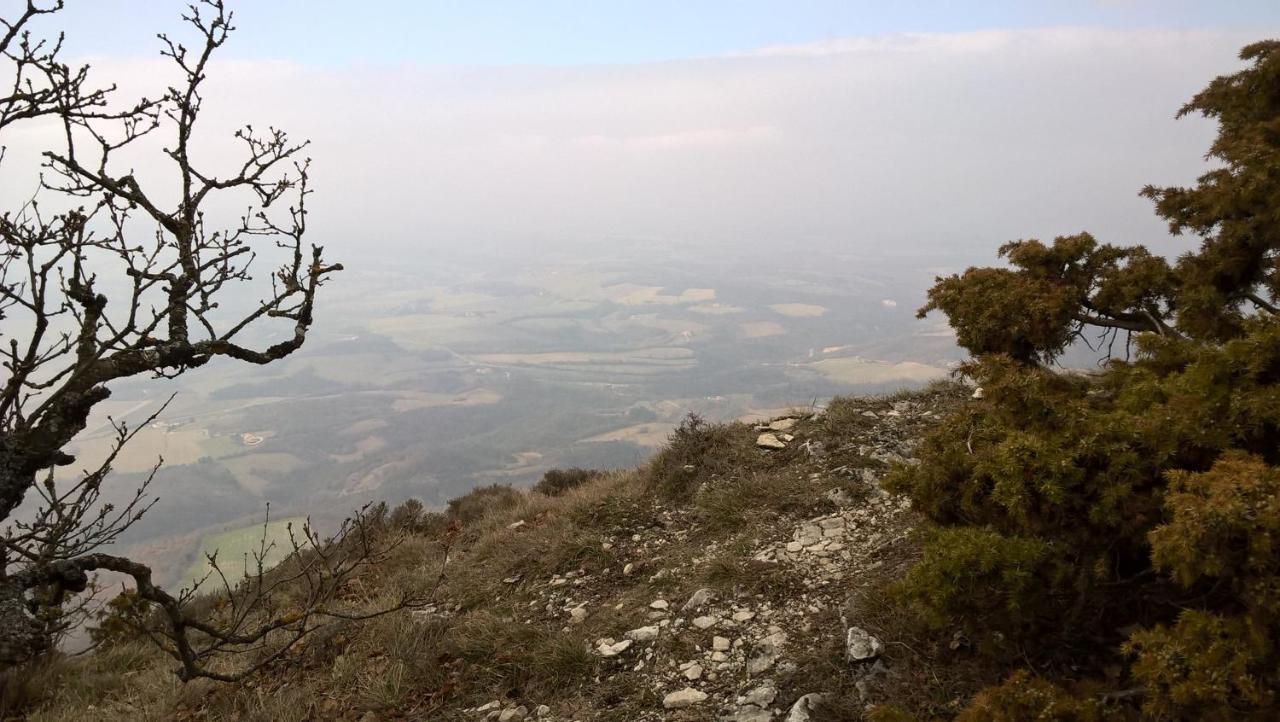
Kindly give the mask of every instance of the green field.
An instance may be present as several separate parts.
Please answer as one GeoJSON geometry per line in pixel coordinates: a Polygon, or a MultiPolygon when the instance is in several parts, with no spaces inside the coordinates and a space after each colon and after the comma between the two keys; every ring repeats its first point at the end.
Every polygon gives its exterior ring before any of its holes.
{"type": "MultiPolygon", "coordinates": [[[[233,585],[243,577],[247,570],[252,571],[256,565],[254,554],[263,542],[264,527],[261,523],[208,536],[202,540],[198,559],[189,567],[183,578],[187,584],[202,578],[212,570],[206,556],[216,551],[218,564],[228,581],[233,585]]],[[[265,529],[267,550],[264,561],[268,567],[280,563],[292,550],[289,534],[289,525],[294,524],[294,533],[300,541],[305,517],[293,517],[270,522],[265,529]]],[[[202,587],[203,592],[217,591],[222,582],[214,574],[202,587]]]]}

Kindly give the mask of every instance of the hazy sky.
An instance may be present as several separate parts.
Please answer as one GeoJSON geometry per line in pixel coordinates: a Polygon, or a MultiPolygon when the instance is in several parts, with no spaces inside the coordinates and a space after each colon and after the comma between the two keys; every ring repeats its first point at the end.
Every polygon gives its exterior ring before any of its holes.
{"type": "MultiPolygon", "coordinates": [[[[231,0],[242,32],[228,55],[333,64],[410,63],[481,65],[619,63],[646,62],[749,51],[764,46],[903,32],[954,32],[1063,26],[1251,29],[1276,25],[1280,18],[1280,3],[1269,0],[560,0],[231,0]]],[[[169,0],[69,0],[75,12],[69,28],[87,51],[115,54],[149,53],[148,37],[167,26],[179,3],[169,0]]]]}
{"type": "MultiPolygon", "coordinates": [[[[1200,173],[1212,128],[1200,119],[1173,120],[1178,107],[1215,75],[1236,70],[1240,45],[1280,33],[1280,3],[1147,1],[926,3],[809,1],[485,2],[332,2],[328,0],[231,0],[240,30],[211,70],[200,146],[215,165],[228,149],[227,136],[237,123],[276,124],[315,141],[315,236],[343,255],[388,248],[444,249],[483,241],[527,250],[558,243],[775,244],[781,253],[834,247],[868,254],[957,249],[983,261],[1005,239],[1093,230],[1107,241],[1163,243],[1163,227],[1136,193],[1144,183],[1186,183],[1200,173]]],[[[124,93],[157,95],[169,71],[155,56],[154,31],[175,31],[181,3],[164,0],[71,0],[64,24],[72,54],[92,59],[99,78],[119,81],[124,93]]],[[[12,146],[0,184],[0,200],[7,201],[31,185],[20,163],[48,137],[29,129],[12,146]]]]}

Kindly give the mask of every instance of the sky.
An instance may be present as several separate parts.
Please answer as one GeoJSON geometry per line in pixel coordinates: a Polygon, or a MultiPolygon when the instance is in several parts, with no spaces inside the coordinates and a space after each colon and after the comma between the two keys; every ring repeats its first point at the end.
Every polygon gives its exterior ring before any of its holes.
{"type": "MultiPolygon", "coordinates": [[[[1020,29],[1065,26],[1184,29],[1200,28],[1239,29],[1274,27],[1280,22],[1280,4],[1272,0],[781,0],[367,0],[242,0],[232,3],[241,33],[227,55],[258,59],[282,59],[321,64],[372,64],[391,63],[469,65],[637,63],[731,54],[773,45],[792,45],[832,39],[903,33],[948,33],[995,29],[1020,29]]],[[[148,53],[151,34],[168,25],[180,4],[171,0],[70,0],[72,21],[67,27],[85,51],[110,55],[148,53]]]]}
{"type": "MultiPolygon", "coordinates": [[[[314,141],[313,235],[344,261],[367,254],[482,246],[526,254],[561,246],[608,249],[609,244],[753,249],[919,255],[950,252],[985,264],[1004,240],[1091,231],[1104,240],[1178,250],[1137,190],[1146,184],[1186,184],[1202,173],[1213,127],[1199,118],[1173,119],[1179,107],[1214,76],[1236,70],[1241,45],[1280,33],[1280,4],[1273,1],[1087,0],[1080,2],[852,2],[739,0],[365,2],[229,0],[239,29],[211,67],[197,149],[214,169],[230,166],[232,132],[239,124],[276,125],[314,141]]],[[[156,55],[155,31],[183,32],[175,19],[183,3],[166,0],[70,0],[58,27],[66,30],[68,54],[92,62],[97,77],[119,83],[121,96],[156,95],[173,73],[156,55]]],[[[10,203],[33,187],[35,152],[56,135],[30,127],[10,137],[0,201],[10,203]]],[[[153,152],[129,161],[164,194],[166,170],[153,152]]]]}

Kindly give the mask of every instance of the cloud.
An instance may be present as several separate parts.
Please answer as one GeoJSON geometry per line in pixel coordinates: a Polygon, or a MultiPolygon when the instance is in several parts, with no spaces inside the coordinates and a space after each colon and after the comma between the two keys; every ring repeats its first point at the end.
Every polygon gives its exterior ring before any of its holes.
{"type": "MultiPolygon", "coordinates": [[[[1201,173],[1213,126],[1201,119],[1173,120],[1176,109],[1211,78],[1238,68],[1237,49],[1257,37],[1237,32],[1053,28],[849,39],[766,49],[734,56],[648,64],[565,67],[311,67],[295,63],[220,61],[212,66],[197,146],[215,168],[234,158],[230,132],[239,123],[282,126],[315,142],[314,234],[345,258],[370,250],[447,249],[462,243],[488,243],[508,249],[632,236],[714,248],[776,244],[794,254],[814,246],[860,253],[960,253],[983,261],[1005,239],[1092,230],[1108,241],[1165,243],[1166,231],[1137,192],[1142,185],[1187,183],[1201,173]]],[[[156,95],[168,72],[157,63],[98,60],[97,74],[120,82],[125,92],[156,95]]],[[[0,199],[9,204],[34,178],[25,149],[39,149],[39,130],[10,148],[0,187],[0,199]]],[[[163,168],[139,155],[139,174],[162,174],[163,168]]]]}
{"type": "Polygon", "coordinates": [[[595,134],[574,138],[571,143],[594,148],[642,152],[722,148],[766,141],[778,136],[778,129],[772,126],[753,126],[744,128],[712,128],[694,129],[658,134],[627,136],[621,137],[595,134]]]}

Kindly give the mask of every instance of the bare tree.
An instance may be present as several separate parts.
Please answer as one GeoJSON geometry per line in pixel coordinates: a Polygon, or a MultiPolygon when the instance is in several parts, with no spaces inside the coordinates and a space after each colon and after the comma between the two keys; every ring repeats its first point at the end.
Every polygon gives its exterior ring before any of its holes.
{"type": "Polygon", "coordinates": [[[0,665],[18,664],[44,651],[65,621],[67,599],[88,589],[93,572],[107,570],[131,576],[138,594],[166,623],[149,631],[181,664],[181,677],[230,677],[207,666],[212,654],[257,649],[279,637],[286,648],[324,616],[347,616],[334,604],[346,579],[385,552],[369,538],[362,514],[345,524],[333,538],[322,538],[309,528],[295,534],[287,571],[273,577],[261,562],[247,580],[220,579],[232,606],[230,615],[195,615],[190,591],[174,596],[153,585],[151,569],[132,560],[99,552],[148,509],[144,484],[126,505],[101,504],[101,488],[119,451],[139,429],[117,423],[114,449],[97,468],[62,478],[76,460],[66,449],[117,380],[144,374],[172,378],[221,356],[261,365],[283,358],[302,346],[311,327],[317,290],[342,266],[325,261],[322,248],[305,243],[308,188],[307,142],[294,142],[281,130],[246,127],[237,132],[244,158],[222,176],[197,165],[191,154],[209,62],[234,28],[222,0],[196,0],[182,17],[196,36],[191,47],[161,34],[161,54],[176,67],[178,80],[159,99],[113,108],[113,86],[93,87],[86,67],[72,68],[61,61],[62,39],[40,40],[30,26],[62,9],[62,0],[29,0],[17,19],[0,19],[0,56],[13,75],[0,94],[0,133],[20,122],[57,127],[59,140],[44,152],[40,192],[22,207],[0,214],[0,353],[7,376],[0,388],[0,520],[9,524],[0,540],[0,665]],[[122,150],[137,151],[148,136],[162,136],[175,181],[157,187],[119,167],[122,150]],[[236,313],[220,308],[250,280],[250,266],[261,250],[282,258],[265,298],[236,313]],[[231,228],[210,228],[203,210],[213,196],[236,194],[246,197],[250,208],[231,228]],[[275,321],[291,328],[285,340],[257,348],[243,340],[250,330],[275,321]],[[20,520],[14,513],[34,489],[40,496],[39,511],[20,520]],[[283,586],[305,590],[285,608],[274,601],[283,586]]]}

